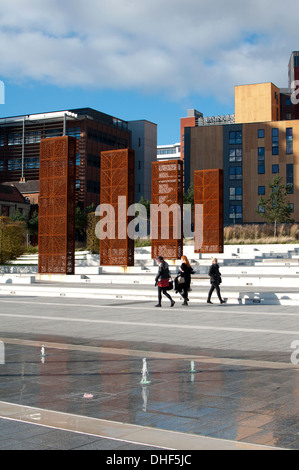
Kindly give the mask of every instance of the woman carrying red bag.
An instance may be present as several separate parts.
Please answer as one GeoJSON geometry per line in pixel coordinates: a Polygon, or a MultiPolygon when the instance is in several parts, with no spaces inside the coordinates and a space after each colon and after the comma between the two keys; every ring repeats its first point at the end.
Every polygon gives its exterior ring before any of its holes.
{"type": "Polygon", "coordinates": [[[155,279],[155,286],[158,286],[158,304],[154,307],[160,307],[162,306],[161,301],[162,303],[162,293],[171,301],[171,305],[169,306],[174,307],[175,303],[172,298],[168,293],[166,289],[169,287],[169,281],[170,275],[169,268],[168,264],[164,261],[163,257],[160,256],[155,259],[159,265],[159,269],[155,279]]]}

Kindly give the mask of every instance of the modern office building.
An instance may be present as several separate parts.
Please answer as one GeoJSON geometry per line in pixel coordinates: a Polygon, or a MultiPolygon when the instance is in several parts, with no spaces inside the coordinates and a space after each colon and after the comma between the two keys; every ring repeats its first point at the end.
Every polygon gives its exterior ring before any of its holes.
{"type": "Polygon", "coordinates": [[[157,148],[157,159],[158,161],[169,160],[176,160],[181,159],[181,144],[179,143],[174,143],[176,144],[164,145],[159,145],[157,148]]]}
{"type": "Polygon", "coordinates": [[[131,147],[135,152],[135,202],[139,202],[142,196],[146,200],[151,200],[151,168],[152,162],[156,161],[157,137],[157,125],[146,120],[128,121],[128,128],[131,133],[131,147]]]}
{"type": "Polygon", "coordinates": [[[76,200],[83,208],[93,204],[98,205],[100,201],[100,155],[102,151],[130,148],[136,151],[136,159],[137,163],[136,174],[137,188],[135,201],[139,201],[142,194],[150,194],[146,186],[150,185],[150,180],[145,182],[144,173],[144,168],[150,166],[151,162],[156,160],[157,135],[156,124],[140,121],[128,122],[100,112],[90,108],[82,108],[63,111],[4,118],[0,118],[0,182],[13,182],[18,183],[18,189],[22,192],[22,183],[39,180],[39,156],[41,139],[66,135],[76,137],[77,141],[76,168],[76,200]]]}
{"type": "MultiPolygon", "coordinates": [[[[259,223],[263,221],[258,213],[258,200],[261,195],[269,196],[269,183],[273,182],[273,177],[278,174],[282,176],[284,183],[292,184],[292,190],[289,195],[289,202],[292,206],[294,219],[299,222],[299,130],[298,105],[293,102],[291,89],[280,89],[272,83],[263,83],[235,87],[235,115],[204,119],[196,119],[194,126],[184,127],[185,190],[193,181],[194,170],[214,169],[219,168],[224,170],[224,222],[226,226],[235,223],[259,223]]],[[[294,52],[289,63],[296,69],[299,52],[294,52]]],[[[296,72],[289,69],[289,74],[296,77],[296,72]]]]}

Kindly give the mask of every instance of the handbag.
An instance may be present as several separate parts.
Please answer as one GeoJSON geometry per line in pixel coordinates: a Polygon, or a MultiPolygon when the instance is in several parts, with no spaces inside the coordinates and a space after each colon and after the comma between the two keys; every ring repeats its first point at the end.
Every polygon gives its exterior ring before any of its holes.
{"type": "Polygon", "coordinates": [[[185,279],[184,276],[179,276],[177,280],[178,284],[184,284],[185,283],[185,279]]]}
{"type": "Polygon", "coordinates": [[[167,279],[162,279],[158,282],[158,286],[164,288],[168,288],[169,286],[169,280],[167,279]]]}
{"type": "Polygon", "coordinates": [[[173,288],[173,280],[169,280],[169,284],[167,288],[166,286],[166,290],[172,290],[173,288]]]}

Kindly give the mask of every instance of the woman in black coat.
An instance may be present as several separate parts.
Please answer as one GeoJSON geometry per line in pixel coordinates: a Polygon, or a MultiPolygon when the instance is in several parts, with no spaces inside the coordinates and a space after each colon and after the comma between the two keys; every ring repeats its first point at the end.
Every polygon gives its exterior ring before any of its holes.
{"type": "Polygon", "coordinates": [[[162,306],[161,301],[162,303],[162,293],[170,300],[171,304],[170,306],[172,307],[176,304],[175,303],[172,298],[168,293],[166,289],[169,285],[169,281],[170,275],[169,268],[168,264],[164,261],[163,257],[159,256],[156,260],[159,266],[159,269],[155,279],[155,285],[158,286],[158,304],[154,306],[156,307],[160,307],[162,306]]]}
{"type": "Polygon", "coordinates": [[[188,258],[185,256],[181,256],[182,263],[179,269],[180,273],[175,280],[175,288],[176,292],[180,292],[184,300],[183,304],[184,306],[188,306],[188,291],[190,290],[191,280],[191,274],[194,274],[194,271],[190,264],[188,258]],[[181,281],[185,281],[183,282],[179,282],[179,278],[181,281]]]}
{"type": "Polygon", "coordinates": [[[211,287],[209,292],[208,297],[207,303],[212,304],[211,299],[211,297],[215,289],[217,293],[219,300],[221,304],[225,303],[221,296],[220,291],[221,278],[221,274],[219,270],[218,260],[215,257],[212,261],[212,264],[209,270],[209,272],[211,287]]]}

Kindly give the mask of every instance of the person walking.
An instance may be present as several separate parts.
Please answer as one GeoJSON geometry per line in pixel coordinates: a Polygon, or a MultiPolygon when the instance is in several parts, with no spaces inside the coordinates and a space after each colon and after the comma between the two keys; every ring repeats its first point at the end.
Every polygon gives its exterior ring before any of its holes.
{"type": "Polygon", "coordinates": [[[221,278],[221,274],[219,270],[219,267],[217,258],[212,259],[212,264],[209,270],[209,272],[211,287],[209,292],[208,297],[207,303],[212,304],[211,300],[211,296],[216,288],[217,295],[219,300],[221,304],[225,303],[221,296],[220,289],[220,285],[222,281],[221,278]]]}
{"type": "Polygon", "coordinates": [[[175,305],[175,301],[173,301],[172,297],[168,293],[166,289],[169,287],[169,280],[170,276],[169,267],[167,263],[163,258],[164,257],[158,256],[156,260],[159,266],[158,272],[155,279],[155,286],[158,286],[158,304],[154,306],[157,307],[161,307],[162,305],[162,293],[170,300],[171,304],[170,306],[172,307],[175,305]]]}
{"type": "Polygon", "coordinates": [[[176,292],[180,292],[184,300],[183,304],[181,305],[188,306],[188,300],[189,302],[188,293],[190,289],[191,281],[191,274],[194,274],[194,271],[190,264],[190,263],[187,257],[187,256],[182,255],[184,256],[181,257],[182,263],[179,269],[180,272],[178,276],[176,277],[175,282],[175,290],[176,292]]]}

